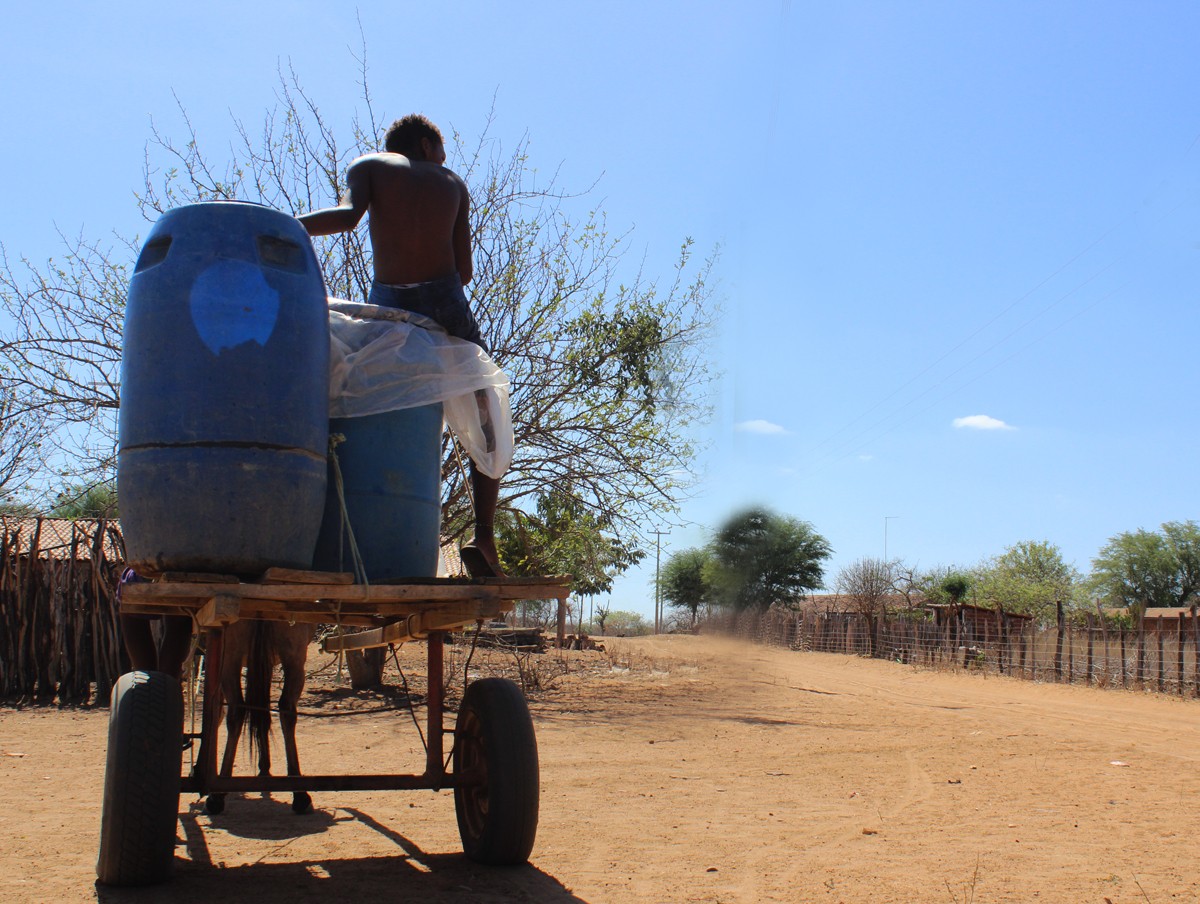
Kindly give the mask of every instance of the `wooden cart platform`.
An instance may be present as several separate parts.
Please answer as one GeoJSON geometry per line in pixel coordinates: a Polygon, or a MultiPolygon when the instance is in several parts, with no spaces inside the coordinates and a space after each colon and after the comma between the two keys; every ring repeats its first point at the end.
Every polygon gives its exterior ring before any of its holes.
{"type": "Polygon", "coordinates": [[[250,618],[374,628],[380,633],[375,643],[339,647],[349,649],[426,637],[430,632],[453,629],[510,612],[518,600],[565,600],[569,594],[569,576],[500,578],[429,578],[370,584],[355,584],[350,573],[302,571],[276,568],[267,570],[258,581],[240,581],[237,577],[206,574],[165,573],[153,581],[124,585],[121,595],[121,614],[191,615],[200,629],[223,627],[239,619],[250,618]]]}
{"type": "Polygon", "coordinates": [[[534,841],[538,806],[538,763],[532,721],[520,687],[504,679],[484,678],[467,685],[453,731],[445,727],[443,655],[446,632],[497,618],[523,600],[558,600],[561,613],[569,593],[569,576],[521,578],[433,578],[355,585],[352,574],[273,569],[251,582],[214,574],[163,573],[151,580],[122,584],[120,614],[179,616],[192,618],[194,631],[206,633],[201,732],[184,736],[179,684],[162,673],[131,672],[118,681],[111,717],[98,876],[103,884],[145,884],[165,880],[173,860],[174,828],[180,790],[207,796],[210,812],[220,812],[224,792],[453,789],[461,837],[467,854],[482,863],[507,864],[525,862],[534,841]],[[326,651],[371,649],[412,640],[426,640],[428,669],[424,772],[417,774],[238,776],[219,774],[216,738],[223,705],[220,680],[225,628],[242,619],[328,624],[354,629],[354,633],[333,632],[322,644],[326,651]],[[191,774],[181,775],[180,745],[171,739],[173,734],[201,741],[191,774]],[[453,734],[453,750],[446,754],[444,736],[453,734]]]}

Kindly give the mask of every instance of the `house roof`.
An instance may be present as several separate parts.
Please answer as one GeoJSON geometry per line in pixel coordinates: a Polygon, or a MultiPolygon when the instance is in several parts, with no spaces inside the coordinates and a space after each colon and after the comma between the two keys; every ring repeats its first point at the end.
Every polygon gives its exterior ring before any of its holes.
{"type": "Polygon", "coordinates": [[[119,540],[119,525],[112,521],[81,520],[77,521],[45,517],[16,517],[0,515],[0,537],[7,548],[16,550],[18,555],[28,555],[37,539],[37,555],[42,558],[65,559],[70,558],[73,545],[79,558],[89,558],[97,527],[103,525],[116,529],[105,531],[103,540],[105,557],[117,561],[124,555],[119,540]]]}
{"type": "MultiPolygon", "coordinates": [[[[1189,617],[1192,613],[1192,607],[1154,607],[1145,609],[1144,619],[1149,620],[1177,620],[1181,615],[1189,617]]],[[[1117,611],[1128,612],[1127,609],[1117,611]]]]}
{"type": "MultiPolygon", "coordinates": [[[[985,613],[992,616],[996,614],[996,608],[966,603],[957,604],[947,603],[929,603],[924,607],[931,610],[952,610],[967,611],[979,613],[985,613]]],[[[1006,610],[1004,614],[1006,618],[1021,619],[1031,619],[1034,617],[1025,613],[1011,612],[1006,610]]]]}
{"type": "MultiPolygon", "coordinates": [[[[844,593],[823,593],[821,594],[809,594],[800,603],[798,608],[804,611],[822,612],[827,611],[844,612],[854,609],[854,596],[844,593]]],[[[889,593],[882,597],[888,609],[898,609],[905,608],[909,605],[904,595],[896,593],[889,593]]],[[[914,604],[919,605],[919,600],[914,597],[914,604]]]]}
{"type": "MultiPolygon", "coordinates": [[[[31,551],[36,536],[39,558],[64,559],[70,558],[73,542],[79,558],[89,558],[98,523],[114,529],[105,532],[104,543],[105,557],[113,561],[120,561],[124,554],[118,540],[120,533],[119,521],[74,520],[45,517],[19,517],[0,515],[0,541],[19,555],[26,555],[31,551]]],[[[441,559],[439,573],[450,576],[465,574],[457,543],[446,541],[440,548],[441,559]]]]}

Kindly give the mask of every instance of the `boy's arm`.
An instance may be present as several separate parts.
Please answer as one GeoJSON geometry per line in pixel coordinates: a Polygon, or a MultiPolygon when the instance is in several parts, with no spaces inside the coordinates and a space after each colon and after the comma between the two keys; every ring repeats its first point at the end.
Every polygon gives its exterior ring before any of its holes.
{"type": "Polygon", "coordinates": [[[368,168],[361,159],[350,166],[347,176],[348,187],[338,206],[314,211],[297,217],[310,236],[320,236],[350,231],[356,227],[368,209],[370,198],[370,181],[368,168]]]}

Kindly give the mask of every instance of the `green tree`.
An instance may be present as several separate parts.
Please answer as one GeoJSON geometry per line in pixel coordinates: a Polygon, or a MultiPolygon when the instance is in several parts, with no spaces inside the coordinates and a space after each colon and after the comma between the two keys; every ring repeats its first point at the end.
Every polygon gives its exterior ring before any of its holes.
{"type": "Polygon", "coordinates": [[[1111,538],[1092,562],[1091,588],[1111,606],[1128,608],[1136,621],[1148,607],[1188,606],[1200,591],[1200,528],[1195,521],[1163,523],[1160,533],[1142,529],[1119,534],[1111,538]]]}
{"type": "Polygon", "coordinates": [[[972,580],[970,575],[959,571],[953,571],[943,577],[937,586],[941,592],[950,603],[958,605],[966,598],[972,586],[972,580]]]}
{"type": "Polygon", "coordinates": [[[48,513],[51,517],[73,520],[86,519],[119,519],[119,512],[116,485],[112,482],[92,485],[70,485],[59,491],[56,497],[54,505],[48,513]]]}
{"type": "MultiPolygon", "coordinates": [[[[629,233],[611,234],[600,205],[579,215],[583,201],[537,174],[527,137],[506,149],[494,135],[490,116],[476,141],[465,141],[456,131],[448,142],[452,166],[471,188],[475,271],[469,291],[495,358],[511,379],[516,453],[500,505],[529,512],[549,489],[568,496],[603,520],[611,536],[635,544],[644,541],[644,526],[673,516],[691,477],[695,423],[707,416],[711,376],[705,362],[706,342],[718,314],[709,280],[715,258],[695,259],[690,240],[684,240],[673,268],[660,278],[624,264],[629,233]]],[[[137,241],[118,240],[117,250],[83,239],[67,243],[64,258],[41,266],[26,262],[0,264],[0,300],[16,326],[0,339],[0,361],[22,376],[23,410],[39,410],[92,483],[113,475],[123,307],[137,241]]],[[[277,103],[254,128],[235,120],[237,138],[230,147],[207,148],[180,107],[177,139],[154,125],[146,151],[145,179],[136,201],[148,221],[183,203],[228,198],[256,201],[295,214],[334,204],[344,186],[346,167],[360,154],[378,150],[388,121],[375,110],[363,62],[358,110],[340,125],[325,118],[292,71],[280,74],[277,103]]],[[[366,222],[355,231],[315,242],[329,291],[339,297],[365,301],[372,273],[366,222]]],[[[444,522],[451,538],[461,538],[470,524],[468,488],[458,464],[460,450],[446,442],[443,463],[444,522]]]]}
{"type": "Polygon", "coordinates": [[[607,614],[602,633],[608,636],[641,636],[651,633],[652,627],[642,615],[634,612],[623,610],[611,610],[607,614]]]}
{"type": "Polygon", "coordinates": [[[1069,606],[1073,604],[1080,577],[1075,568],[1064,561],[1060,548],[1048,541],[1022,541],[1009,547],[1000,555],[981,566],[972,577],[972,591],[981,603],[1002,606],[1005,611],[1031,615],[1043,623],[1056,620],[1056,604],[1060,601],[1069,606]]]}
{"type": "Polygon", "coordinates": [[[689,548],[676,553],[669,558],[662,568],[659,578],[659,589],[661,597],[669,606],[689,612],[691,626],[695,625],[699,609],[713,601],[713,593],[709,581],[712,557],[709,550],[701,548],[689,548]]]}
{"type": "Polygon", "coordinates": [[[808,523],[761,508],[753,508],[734,515],[718,530],[711,543],[712,565],[709,571],[715,601],[740,611],[751,608],[765,609],[776,604],[787,606],[799,601],[807,592],[821,587],[824,579],[823,564],[832,552],[827,540],[808,523]]]}
{"type": "Polygon", "coordinates": [[[497,544],[503,566],[512,575],[572,574],[571,589],[575,595],[590,596],[611,591],[613,579],[644,557],[645,553],[628,541],[623,541],[612,534],[610,519],[585,507],[574,494],[553,491],[539,496],[536,501],[536,515],[511,508],[501,512],[497,522],[497,544]]]}
{"type": "Polygon", "coordinates": [[[1164,523],[1161,527],[1174,558],[1177,577],[1177,605],[1190,605],[1200,593],[1200,526],[1194,521],[1164,523]]]}

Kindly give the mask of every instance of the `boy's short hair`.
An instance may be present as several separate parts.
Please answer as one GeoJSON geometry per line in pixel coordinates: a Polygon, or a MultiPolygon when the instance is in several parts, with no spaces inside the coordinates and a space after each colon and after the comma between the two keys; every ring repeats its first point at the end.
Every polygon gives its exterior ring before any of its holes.
{"type": "Polygon", "coordinates": [[[444,145],[441,131],[425,115],[413,113],[395,121],[385,135],[385,151],[412,156],[415,151],[417,157],[422,157],[421,139],[426,138],[444,145]]]}

